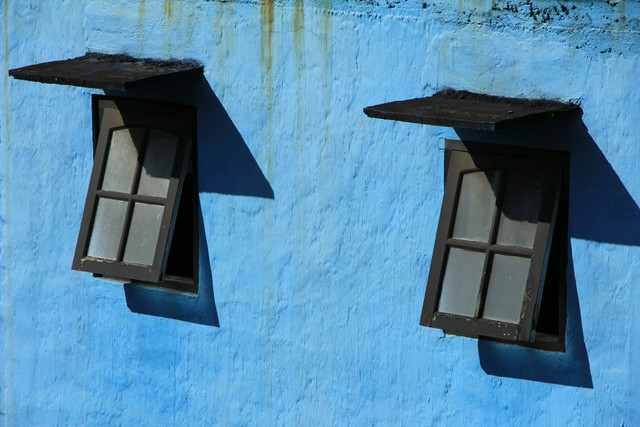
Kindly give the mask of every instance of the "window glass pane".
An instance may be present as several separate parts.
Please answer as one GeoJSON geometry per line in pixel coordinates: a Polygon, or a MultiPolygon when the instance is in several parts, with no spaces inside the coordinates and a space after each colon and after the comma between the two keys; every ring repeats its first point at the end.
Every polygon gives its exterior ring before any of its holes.
{"type": "Polygon", "coordinates": [[[136,168],[138,152],[134,141],[141,143],[143,128],[131,128],[129,129],[120,129],[113,131],[108,150],[108,154],[101,188],[105,190],[120,192],[125,193],[130,193],[136,168]]]}
{"type": "Polygon", "coordinates": [[[485,253],[464,250],[456,248],[451,248],[449,252],[439,305],[439,311],[442,312],[472,317],[476,314],[475,313],[484,265],[485,253]]]}
{"type": "Polygon", "coordinates": [[[123,261],[138,264],[152,265],[156,249],[164,208],[163,206],[143,203],[135,203],[124,253],[123,261]]]}
{"type": "Polygon", "coordinates": [[[113,199],[99,198],[97,205],[96,212],[87,253],[87,256],[111,260],[117,259],[117,253],[125,218],[127,206],[127,202],[113,199]]]}
{"type": "Polygon", "coordinates": [[[161,197],[166,197],[177,148],[178,141],[176,137],[168,133],[156,130],[150,130],[139,184],[137,193],[145,195],[161,197]]]}
{"type": "Polygon", "coordinates": [[[537,180],[525,175],[511,173],[508,176],[497,239],[498,244],[518,246],[522,247],[533,248],[541,203],[541,189],[537,180]]]}
{"type": "Polygon", "coordinates": [[[520,320],[520,316],[526,287],[530,264],[530,259],[521,257],[501,255],[495,254],[492,263],[491,275],[489,281],[483,313],[483,318],[499,321],[518,324],[520,320]]]}
{"type": "Polygon", "coordinates": [[[495,207],[497,190],[499,179],[499,172],[493,171],[489,172],[476,172],[464,174],[462,181],[456,214],[453,235],[456,238],[484,242],[488,242],[490,235],[492,219],[495,207]]]}

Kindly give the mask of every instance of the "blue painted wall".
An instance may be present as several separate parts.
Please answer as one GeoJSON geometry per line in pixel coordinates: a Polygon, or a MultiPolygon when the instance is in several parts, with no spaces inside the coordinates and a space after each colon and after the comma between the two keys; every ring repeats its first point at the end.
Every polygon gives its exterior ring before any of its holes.
{"type": "Polygon", "coordinates": [[[640,3],[634,1],[476,0],[299,1],[277,2],[0,0],[0,369],[0,425],[430,425],[640,425],[640,212],[639,157],[640,3]],[[157,58],[190,57],[205,64],[205,82],[133,94],[198,105],[201,221],[201,292],[197,298],[98,280],[70,268],[92,163],[90,95],[100,91],[19,81],[7,77],[8,68],[81,55],[87,50],[157,58]],[[572,150],[567,353],[557,354],[481,342],[418,326],[442,195],[444,138],[461,137],[572,150]],[[370,104],[429,95],[446,86],[493,94],[577,101],[585,111],[582,120],[563,128],[531,127],[502,136],[369,119],[361,111],[370,104]]]}

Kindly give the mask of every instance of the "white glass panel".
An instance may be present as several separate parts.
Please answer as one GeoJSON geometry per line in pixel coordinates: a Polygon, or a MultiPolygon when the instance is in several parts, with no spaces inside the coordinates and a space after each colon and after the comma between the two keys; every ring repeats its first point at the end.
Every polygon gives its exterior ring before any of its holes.
{"type": "Polygon", "coordinates": [[[451,248],[448,256],[439,304],[439,311],[442,312],[472,317],[476,314],[475,313],[484,265],[485,253],[464,250],[456,248],[451,248]]]}
{"type": "Polygon", "coordinates": [[[482,242],[488,242],[490,235],[492,221],[495,208],[499,176],[498,172],[474,172],[463,175],[456,214],[453,235],[454,238],[470,240],[482,242]]]}
{"type": "Polygon", "coordinates": [[[483,318],[511,323],[518,324],[520,320],[521,311],[524,298],[530,263],[530,259],[521,257],[501,255],[495,254],[493,260],[491,274],[489,281],[483,314],[483,318]]]}
{"type": "Polygon", "coordinates": [[[519,174],[509,174],[505,192],[500,222],[497,238],[497,244],[509,245],[532,248],[534,243],[541,202],[541,189],[538,181],[533,178],[519,174]]]}
{"type": "Polygon", "coordinates": [[[140,203],[135,203],[124,253],[123,261],[137,264],[152,265],[156,249],[164,208],[163,206],[140,203]]]}
{"type": "Polygon", "coordinates": [[[176,137],[168,133],[152,129],[150,131],[144,158],[140,180],[137,193],[145,195],[161,197],[166,197],[168,192],[169,182],[176,154],[178,141],[176,137]]]}
{"type": "Polygon", "coordinates": [[[91,257],[112,260],[117,259],[117,253],[125,218],[127,206],[127,202],[124,201],[100,198],[97,204],[96,212],[90,239],[87,255],[91,257]]]}
{"type": "Polygon", "coordinates": [[[127,193],[131,191],[134,176],[136,167],[138,152],[134,141],[141,141],[142,135],[142,128],[132,128],[130,129],[120,129],[113,131],[108,150],[106,165],[101,188],[105,190],[127,193]]]}

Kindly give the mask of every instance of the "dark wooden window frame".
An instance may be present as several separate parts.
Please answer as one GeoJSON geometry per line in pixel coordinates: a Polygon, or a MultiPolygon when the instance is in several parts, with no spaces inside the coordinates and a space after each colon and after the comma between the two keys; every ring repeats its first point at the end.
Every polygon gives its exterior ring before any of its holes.
{"type": "Polygon", "coordinates": [[[195,142],[196,130],[195,107],[161,102],[93,95],[94,165],[92,172],[72,268],[76,270],[92,272],[96,275],[137,283],[142,283],[191,292],[197,292],[198,247],[198,228],[197,181],[195,142]],[[112,192],[99,189],[106,165],[109,143],[114,129],[144,127],[144,146],[150,129],[157,129],[178,136],[178,144],[166,198],[153,197],[133,194],[140,176],[140,170],[144,154],[143,150],[139,152],[134,182],[129,194],[112,192]],[[148,266],[121,261],[132,215],[133,206],[136,201],[165,206],[152,265],[148,266]],[[118,254],[116,261],[87,257],[87,252],[98,201],[100,197],[127,201],[128,205],[119,245],[118,254]],[[168,275],[164,277],[180,203],[191,203],[192,247],[193,278],[168,275]],[[181,200],[184,183],[190,174],[190,191],[190,201],[181,200]],[[119,114],[105,114],[105,109],[115,109],[119,114]]]}
{"type": "Polygon", "coordinates": [[[440,329],[450,333],[475,338],[483,338],[549,350],[564,351],[564,324],[566,316],[565,300],[566,288],[566,222],[568,207],[568,153],[527,148],[447,140],[445,147],[445,191],[420,324],[440,329]],[[463,174],[470,172],[492,170],[511,171],[535,177],[542,182],[544,192],[533,249],[529,249],[499,245],[495,243],[505,184],[504,178],[497,195],[496,208],[493,214],[489,244],[451,238],[463,174]],[[486,295],[492,256],[496,254],[530,257],[531,261],[519,324],[514,324],[481,318],[486,295]],[[448,252],[451,247],[486,252],[483,276],[475,316],[471,317],[437,312],[445,272],[448,252]],[[548,293],[558,293],[550,298],[555,303],[551,310],[557,310],[558,326],[555,334],[536,333],[536,325],[546,281],[553,281],[548,293]],[[548,259],[552,249],[556,259],[548,259]]]}

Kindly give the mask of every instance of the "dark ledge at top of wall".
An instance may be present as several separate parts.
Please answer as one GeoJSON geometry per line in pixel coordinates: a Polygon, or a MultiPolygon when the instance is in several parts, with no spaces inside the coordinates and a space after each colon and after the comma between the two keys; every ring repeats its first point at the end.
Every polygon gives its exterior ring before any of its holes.
{"type": "Polygon", "coordinates": [[[432,125],[481,130],[494,131],[519,124],[551,120],[557,120],[566,119],[581,112],[580,107],[572,103],[564,103],[552,100],[511,98],[473,93],[466,91],[447,89],[437,93],[430,97],[391,102],[363,108],[368,117],[432,125]]]}
{"type": "Polygon", "coordinates": [[[71,59],[42,63],[9,70],[9,75],[17,79],[48,83],[124,91],[155,84],[166,84],[179,79],[200,77],[203,73],[203,66],[194,60],[179,60],[173,59],[165,60],[146,58],[136,58],[122,54],[87,53],[83,56],[71,59]]]}

